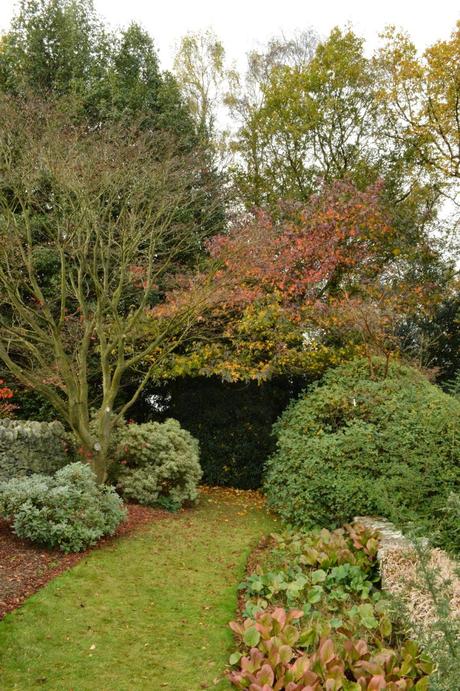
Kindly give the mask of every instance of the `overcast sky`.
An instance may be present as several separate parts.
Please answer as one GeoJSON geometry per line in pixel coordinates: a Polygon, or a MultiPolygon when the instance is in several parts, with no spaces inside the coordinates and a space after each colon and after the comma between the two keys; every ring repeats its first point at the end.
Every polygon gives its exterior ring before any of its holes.
{"type": "MultiPolygon", "coordinates": [[[[224,0],[163,0],[157,3],[153,0],[95,0],[96,10],[114,27],[124,26],[133,20],[142,24],[155,39],[163,67],[170,68],[175,46],[181,36],[187,32],[212,27],[224,43],[229,58],[241,64],[247,51],[263,43],[271,36],[282,32],[288,35],[296,30],[313,28],[324,38],[333,26],[351,23],[355,31],[366,38],[370,49],[378,44],[378,34],[386,24],[394,24],[408,30],[420,51],[436,40],[449,37],[460,17],[460,3],[456,0],[438,0],[427,2],[412,0],[383,0],[376,2],[360,0],[224,0]]],[[[7,29],[17,0],[0,0],[0,31],[7,29]]]]}

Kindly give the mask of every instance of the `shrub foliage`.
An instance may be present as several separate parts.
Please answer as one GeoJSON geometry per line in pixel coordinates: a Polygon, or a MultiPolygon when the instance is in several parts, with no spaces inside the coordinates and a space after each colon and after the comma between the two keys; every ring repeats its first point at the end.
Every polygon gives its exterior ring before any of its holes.
{"type": "Polygon", "coordinates": [[[452,536],[448,528],[452,493],[458,492],[460,485],[460,408],[459,401],[444,393],[417,371],[397,363],[391,365],[386,377],[383,363],[376,360],[372,379],[365,361],[355,361],[327,373],[323,380],[289,406],[276,425],[277,450],[268,462],[265,486],[270,506],[291,524],[307,527],[316,524],[323,526],[338,525],[358,514],[379,514],[398,521],[420,523],[435,542],[452,547],[452,536]]]}
{"type": "Polygon", "coordinates": [[[113,534],[125,515],[121,500],[113,489],[105,486],[98,485],[92,471],[88,465],[80,463],[73,463],[58,471],[53,477],[37,474],[27,478],[16,478],[0,484],[0,515],[12,521],[15,533],[20,537],[52,547],[57,547],[65,552],[78,552],[95,543],[101,536],[113,534]]]}
{"type": "Polygon", "coordinates": [[[197,486],[202,474],[199,462],[199,446],[197,440],[174,419],[168,419],[164,423],[152,422],[139,425],[131,424],[124,426],[117,431],[114,473],[119,487],[125,497],[141,504],[152,506],[161,505],[171,509],[179,509],[185,501],[194,501],[197,496],[197,486]]]}

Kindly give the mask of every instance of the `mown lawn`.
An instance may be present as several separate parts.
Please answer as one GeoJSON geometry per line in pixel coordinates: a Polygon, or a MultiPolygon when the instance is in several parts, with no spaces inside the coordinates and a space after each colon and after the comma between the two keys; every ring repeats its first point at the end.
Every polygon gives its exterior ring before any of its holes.
{"type": "Polygon", "coordinates": [[[125,691],[150,690],[193,691],[205,688],[226,689],[231,688],[222,675],[232,644],[232,637],[226,623],[234,616],[238,584],[251,546],[259,537],[273,529],[274,524],[253,493],[213,491],[203,493],[198,508],[159,520],[137,535],[121,539],[113,545],[97,550],[73,569],[53,581],[0,623],[0,690],[55,689],[61,691],[125,691]]]}

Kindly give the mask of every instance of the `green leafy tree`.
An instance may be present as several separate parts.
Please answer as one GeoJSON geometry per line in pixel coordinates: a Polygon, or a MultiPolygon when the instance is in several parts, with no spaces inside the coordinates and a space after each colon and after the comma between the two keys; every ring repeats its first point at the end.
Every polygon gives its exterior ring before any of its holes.
{"type": "Polygon", "coordinates": [[[409,36],[390,27],[384,34],[385,44],[380,52],[377,63],[380,70],[380,96],[386,107],[386,115],[391,121],[394,137],[402,144],[410,147],[412,155],[427,168],[440,174],[445,179],[460,179],[460,134],[459,127],[460,75],[459,63],[460,53],[460,21],[449,40],[439,41],[427,49],[421,58],[409,36]]]}
{"type": "Polygon", "coordinates": [[[59,100],[72,118],[80,121],[88,119],[93,127],[121,119],[144,118],[143,126],[158,129],[167,129],[190,150],[199,143],[195,125],[172,74],[161,72],[153,39],[137,24],[133,23],[123,31],[110,31],[97,16],[91,0],[23,0],[9,30],[3,38],[0,53],[0,90],[21,97],[36,96],[59,100]]]}
{"type": "Polygon", "coordinates": [[[369,169],[373,168],[376,157],[376,147],[372,138],[376,128],[377,106],[374,96],[371,65],[363,52],[363,41],[350,31],[344,33],[336,28],[327,40],[304,54],[302,61],[289,62],[278,49],[277,60],[266,64],[259,59],[256,63],[259,77],[260,102],[254,105],[239,132],[237,148],[244,161],[237,178],[243,186],[247,203],[274,207],[279,199],[291,198],[306,200],[313,192],[319,176],[329,181],[347,176],[369,180],[369,169]],[[254,148],[254,135],[258,142],[254,148]]]}
{"type": "Polygon", "coordinates": [[[143,127],[166,130],[172,133],[184,149],[190,150],[198,145],[199,138],[192,114],[180,91],[179,85],[171,74],[161,72],[156,50],[151,36],[137,24],[133,23],[117,37],[112,46],[111,65],[107,76],[110,98],[105,115],[109,119],[125,119],[129,122],[134,117],[143,116],[143,127]]]}
{"type": "Polygon", "coordinates": [[[51,94],[62,95],[73,91],[87,93],[93,82],[101,79],[109,61],[111,37],[97,17],[91,0],[21,0],[18,13],[13,19],[10,30],[3,38],[3,49],[0,53],[0,83],[3,90],[18,94],[23,94],[32,91],[39,94],[51,94]]]}
{"type": "MultiPolygon", "coordinates": [[[[24,0],[3,39],[0,50],[0,91],[19,104],[24,104],[27,112],[40,100],[46,99],[54,113],[62,113],[61,124],[98,131],[108,138],[122,136],[123,127],[131,133],[134,122],[140,136],[155,137],[159,144],[145,149],[144,156],[150,157],[152,169],[157,170],[162,157],[166,155],[166,167],[172,150],[175,156],[183,156],[184,184],[188,185],[189,196],[184,205],[175,210],[174,223],[198,229],[189,243],[183,244],[175,262],[193,264],[203,252],[203,237],[222,230],[225,216],[220,189],[220,181],[212,167],[205,141],[200,140],[194,120],[172,74],[161,71],[153,39],[136,23],[121,31],[113,32],[106,28],[98,18],[91,3],[86,0],[24,0]]],[[[52,299],[59,287],[60,259],[56,245],[48,240],[48,230],[51,219],[59,211],[52,201],[55,191],[56,179],[44,173],[39,184],[40,203],[34,204],[27,210],[34,229],[33,241],[36,270],[40,273],[41,289],[46,299],[52,299]]],[[[25,388],[22,382],[16,381],[15,386],[21,391],[19,416],[36,419],[49,419],[51,412],[49,402],[37,389],[25,388]]],[[[90,399],[98,399],[101,395],[97,374],[89,376],[90,399]]],[[[14,146],[21,150],[27,139],[21,141],[23,123],[20,119],[14,136],[14,146]]],[[[3,172],[4,191],[17,183],[11,179],[12,167],[7,167],[3,172]]],[[[140,375],[132,373],[132,386],[137,385],[140,375]]],[[[57,141],[63,142],[58,125],[57,141]]]]}
{"type": "Polygon", "coordinates": [[[394,226],[401,229],[401,241],[417,245],[435,219],[440,190],[423,176],[405,150],[389,136],[377,82],[375,60],[365,55],[363,40],[351,31],[335,28],[324,42],[319,43],[315,36],[307,35],[297,42],[271,45],[265,54],[253,54],[250,59],[247,83],[243,86],[237,79],[228,101],[235,117],[239,118],[240,127],[233,145],[237,154],[233,175],[242,199],[247,208],[262,207],[280,215],[280,200],[293,199],[304,202],[318,189],[318,180],[330,182],[337,179],[350,179],[360,190],[379,179],[384,179],[383,195],[392,211],[394,226]]]}
{"type": "Polygon", "coordinates": [[[311,32],[303,32],[291,39],[281,38],[271,38],[264,51],[251,51],[248,56],[248,66],[244,77],[235,70],[229,73],[229,90],[225,100],[233,119],[238,125],[238,131],[231,146],[237,154],[239,161],[234,167],[234,177],[245,205],[259,207],[263,205],[266,197],[266,186],[264,178],[264,171],[270,160],[262,131],[262,123],[263,117],[261,113],[265,100],[265,95],[269,87],[272,72],[277,69],[291,68],[299,71],[305,69],[312,57],[318,41],[317,36],[311,32]]]}
{"type": "Polygon", "coordinates": [[[445,230],[443,239],[445,247],[453,256],[458,255],[459,245],[458,227],[460,206],[458,197],[460,174],[460,72],[459,68],[460,48],[460,22],[456,27],[449,39],[436,42],[420,56],[409,36],[389,27],[384,34],[385,43],[376,59],[376,80],[379,86],[378,94],[384,108],[387,131],[406,159],[411,161],[419,178],[428,180],[432,188],[438,189],[440,195],[448,200],[445,206],[445,230]]]}
{"type": "Polygon", "coordinates": [[[181,41],[175,57],[174,72],[201,134],[205,137],[212,135],[216,127],[216,112],[222,92],[221,84],[225,77],[225,51],[222,43],[211,30],[200,33],[190,33],[184,36],[181,41]]]}

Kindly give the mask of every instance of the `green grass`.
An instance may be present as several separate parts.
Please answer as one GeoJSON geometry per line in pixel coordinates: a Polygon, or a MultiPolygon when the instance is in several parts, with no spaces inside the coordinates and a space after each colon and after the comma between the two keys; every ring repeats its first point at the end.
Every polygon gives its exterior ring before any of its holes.
{"type": "Polygon", "coordinates": [[[235,613],[237,589],[251,545],[263,534],[273,530],[273,520],[246,495],[217,492],[203,495],[198,508],[159,520],[146,530],[93,553],[73,569],[53,581],[0,623],[0,687],[1,691],[40,689],[67,691],[128,691],[148,690],[195,691],[203,688],[230,689],[222,675],[233,642],[227,624],[235,613]]]}

